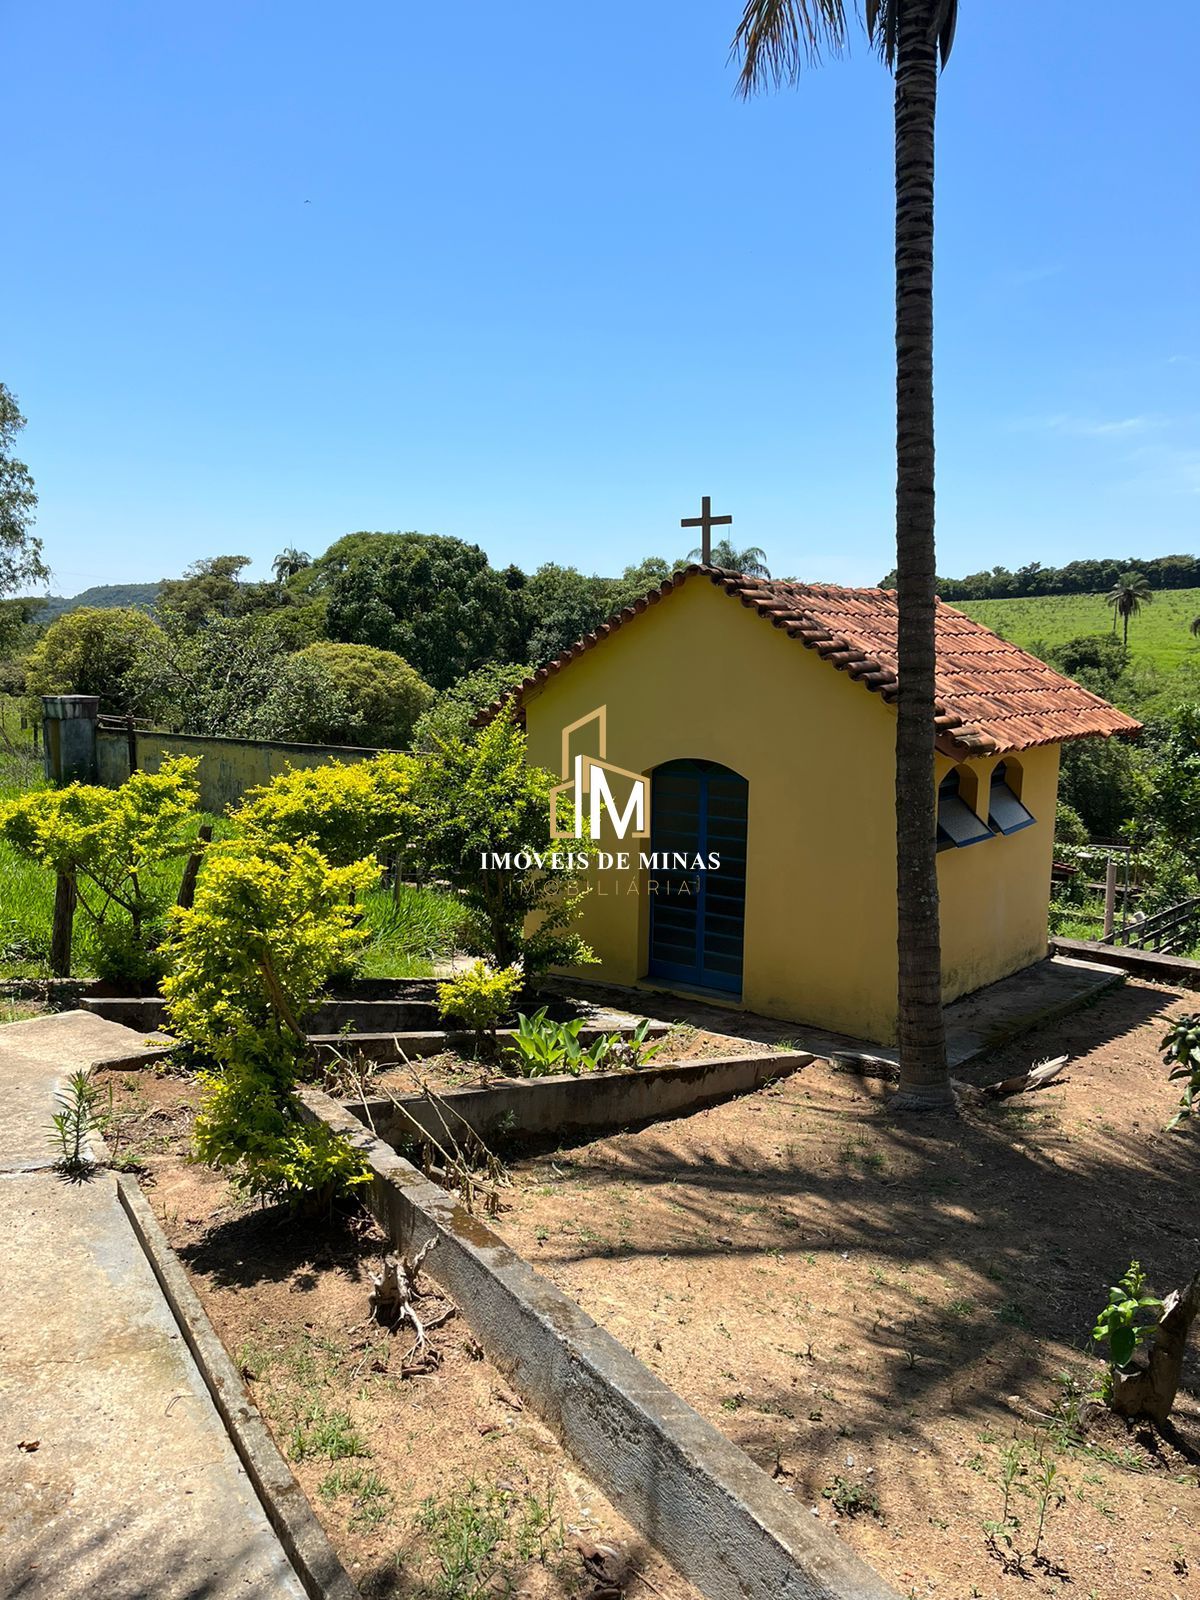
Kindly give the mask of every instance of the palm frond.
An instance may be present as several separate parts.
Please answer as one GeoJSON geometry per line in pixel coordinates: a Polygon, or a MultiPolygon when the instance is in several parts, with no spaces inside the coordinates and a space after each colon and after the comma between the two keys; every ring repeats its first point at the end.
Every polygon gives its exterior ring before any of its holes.
{"type": "Polygon", "coordinates": [[[846,44],[846,15],[843,0],[748,0],[732,43],[731,57],[741,62],[737,91],[745,98],[764,87],[796,82],[802,67],[820,60],[823,49],[839,55],[846,44]]]}

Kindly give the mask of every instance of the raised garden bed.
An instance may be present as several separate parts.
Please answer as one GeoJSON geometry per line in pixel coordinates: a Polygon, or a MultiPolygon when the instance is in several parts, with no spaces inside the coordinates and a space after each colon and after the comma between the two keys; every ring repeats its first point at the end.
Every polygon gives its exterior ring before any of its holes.
{"type": "Polygon", "coordinates": [[[684,1112],[754,1090],[808,1065],[815,1058],[808,1052],[777,1049],[691,1029],[661,1027],[664,1043],[645,1067],[526,1078],[498,1073],[477,1061],[452,1053],[390,1068],[369,1079],[363,1095],[345,1100],[346,1107],[388,1142],[409,1144],[418,1128],[438,1139],[445,1134],[447,1117],[465,1124],[486,1141],[567,1137],[585,1130],[628,1126],[684,1112]]]}
{"type": "Polygon", "coordinates": [[[411,1329],[390,1334],[367,1321],[367,1290],[389,1242],[366,1211],[316,1221],[291,1219],[282,1211],[239,1200],[220,1176],[188,1162],[190,1135],[198,1098],[196,1080],[176,1072],[97,1072],[100,1087],[111,1087],[118,1124],[109,1135],[118,1164],[136,1164],[147,1198],[223,1342],[348,1571],[364,1596],[411,1600],[510,1596],[530,1600],[590,1600],[613,1589],[628,1600],[700,1600],[699,1594],[620,1515],[513,1390],[511,1380],[488,1360],[467,1322],[456,1314],[430,1335],[441,1359],[420,1376],[401,1376],[411,1329]]]}

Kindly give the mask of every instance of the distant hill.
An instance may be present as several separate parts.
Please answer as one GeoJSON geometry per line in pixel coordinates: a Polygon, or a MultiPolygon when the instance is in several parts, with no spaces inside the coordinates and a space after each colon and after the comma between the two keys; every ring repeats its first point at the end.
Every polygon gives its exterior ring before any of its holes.
{"type": "Polygon", "coordinates": [[[93,586],[72,597],[50,596],[40,601],[33,617],[34,622],[45,624],[68,612],[81,607],[102,608],[131,607],[152,610],[159,595],[161,584],[154,582],[93,586]]]}
{"type": "MultiPolygon", "coordinates": [[[[1112,633],[1114,615],[1103,594],[1081,594],[974,601],[953,601],[949,603],[1023,648],[1053,647],[1080,636],[1112,633]]],[[[1190,660],[1200,662],[1200,640],[1191,633],[1191,623],[1200,613],[1200,588],[1156,591],[1153,601],[1130,621],[1129,644],[1132,660],[1146,659],[1163,672],[1190,660]]],[[[1122,632],[1118,620],[1117,637],[1122,632]]]]}

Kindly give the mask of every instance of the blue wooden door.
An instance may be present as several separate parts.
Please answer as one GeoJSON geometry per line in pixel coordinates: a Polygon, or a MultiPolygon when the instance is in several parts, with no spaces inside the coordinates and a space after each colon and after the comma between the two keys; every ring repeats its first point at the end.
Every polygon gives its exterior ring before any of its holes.
{"type": "Polygon", "coordinates": [[[652,782],[651,849],[659,858],[681,852],[689,858],[719,853],[719,870],[689,868],[657,870],[650,874],[657,888],[650,898],[649,975],[697,988],[740,994],[742,985],[748,785],[745,778],[715,763],[681,759],[655,769],[652,782]]]}

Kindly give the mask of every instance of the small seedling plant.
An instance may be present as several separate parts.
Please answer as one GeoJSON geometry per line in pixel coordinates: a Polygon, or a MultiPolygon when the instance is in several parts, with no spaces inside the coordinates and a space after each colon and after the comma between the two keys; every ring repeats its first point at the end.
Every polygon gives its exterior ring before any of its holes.
{"type": "MultiPolygon", "coordinates": [[[[104,1119],[96,1113],[101,1093],[85,1071],[77,1071],[68,1078],[65,1088],[56,1093],[56,1102],[60,1109],[51,1115],[50,1136],[60,1150],[59,1167],[66,1175],[77,1176],[90,1170],[92,1162],[87,1150],[88,1134],[100,1130],[104,1119]]],[[[111,1087],[108,1106],[111,1112],[111,1087]]]]}
{"type": "Polygon", "coordinates": [[[1167,1130],[1173,1130],[1186,1118],[1192,1114],[1197,1096],[1200,1092],[1200,1013],[1190,1013],[1177,1018],[1168,1029],[1160,1043],[1164,1064],[1169,1067],[1168,1082],[1183,1081],[1184,1087],[1178,1109],[1167,1125],[1167,1130]]]}
{"type": "Polygon", "coordinates": [[[1146,1291],[1144,1273],[1135,1259],[1117,1284],[1110,1287],[1108,1303],[1101,1311],[1091,1334],[1097,1345],[1108,1344],[1109,1364],[1101,1384],[1100,1397],[1106,1401],[1111,1399],[1116,1373],[1127,1368],[1139,1346],[1154,1329],[1164,1308],[1162,1300],[1146,1291]]]}

